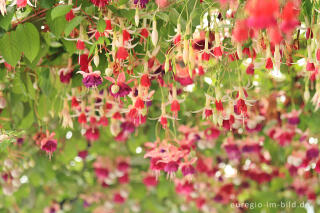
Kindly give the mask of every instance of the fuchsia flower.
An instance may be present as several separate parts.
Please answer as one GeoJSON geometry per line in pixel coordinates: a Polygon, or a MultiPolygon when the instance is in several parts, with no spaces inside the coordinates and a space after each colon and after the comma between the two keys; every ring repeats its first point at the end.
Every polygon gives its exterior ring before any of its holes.
{"type": "Polygon", "coordinates": [[[247,21],[248,26],[251,27],[258,29],[262,29],[270,27],[276,25],[277,23],[276,19],[278,15],[279,11],[279,4],[277,0],[266,0],[262,1],[258,0],[248,0],[246,6],[246,11],[248,12],[249,16],[248,20],[247,21]]]}
{"type": "Polygon", "coordinates": [[[65,15],[66,21],[70,22],[75,16],[74,15],[73,10],[69,10],[71,11],[69,12],[65,15]]]}
{"type": "Polygon", "coordinates": [[[100,75],[101,73],[100,71],[96,71],[92,72],[92,69],[93,68],[89,67],[89,73],[81,71],[76,72],[79,73],[83,76],[83,80],[82,81],[83,83],[87,88],[96,87],[102,83],[102,79],[100,75]]]}
{"type": "Polygon", "coordinates": [[[282,18],[281,29],[284,33],[289,34],[293,33],[292,32],[300,23],[298,19],[299,13],[300,12],[298,8],[299,8],[300,5],[293,5],[297,2],[301,3],[299,1],[295,1],[295,3],[292,1],[288,1],[282,10],[281,17],[282,18]]]}
{"type": "Polygon", "coordinates": [[[73,75],[73,70],[63,69],[62,68],[59,72],[59,75],[61,83],[69,84],[71,79],[73,75]]]}
{"type": "Polygon", "coordinates": [[[158,181],[156,177],[151,175],[147,175],[149,176],[144,177],[143,182],[143,184],[147,186],[148,187],[154,187],[158,185],[158,181]]]}
{"type": "Polygon", "coordinates": [[[246,41],[248,38],[248,32],[249,30],[247,24],[247,20],[237,20],[234,28],[232,33],[232,37],[235,41],[240,43],[246,41]]]}
{"type": "Polygon", "coordinates": [[[108,5],[111,0],[90,0],[94,5],[100,8],[104,7],[104,6],[108,5]]]}
{"type": "Polygon", "coordinates": [[[116,54],[116,58],[120,60],[124,60],[128,58],[129,54],[126,48],[122,47],[119,47],[116,54]]]}
{"type": "MultiPolygon", "coordinates": [[[[16,0],[17,7],[19,8],[23,8],[27,6],[28,1],[26,0],[16,0]]],[[[31,4],[30,1],[29,4],[31,4]]]]}
{"type": "Polygon", "coordinates": [[[109,91],[112,96],[115,97],[124,97],[128,95],[131,91],[131,89],[128,85],[129,83],[133,81],[133,79],[131,79],[126,82],[125,80],[125,76],[124,72],[120,72],[116,81],[113,77],[104,77],[109,81],[113,83],[109,86],[109,91]]]}
{"type": "Polygon", "coordinates": [[[46,151],[47,154],[49,154],[49,158],[51,158],[52,154],[57,148],[57,141],[58,140],[54,139],[55,134],[53,131],[50,135],[48,131],[47,132],[46,137],[42,139],[40,143],[41,147],[42,150],[46,151]]]}
{"type": "Polygon", "coordinates": [[[98,140],[100,136],[100,132],[98,128],[95,128],[91,127],[87,129],[85,133],[85,136],[87,140],[92,141],[90,142],[96,141],[98,140]]]}

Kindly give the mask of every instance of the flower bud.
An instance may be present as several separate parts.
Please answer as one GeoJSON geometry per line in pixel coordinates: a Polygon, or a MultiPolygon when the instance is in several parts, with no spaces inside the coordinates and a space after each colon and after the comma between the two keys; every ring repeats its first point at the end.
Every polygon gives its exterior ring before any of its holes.
{"type": "Polygon", "coordinates": [[[105,69],[105,75],[109,77],[113,74],[113,70],[112,69],[108,67],[108,68],[105,69]]]}
{"type": "Polygon", "coordinates": [[[166,74],[169,70],[170,66],[169,62],[169,58],[167,54],[165,64],[165,72],[166,74]]]}
{"type": "Polygon", "coordinates": [[[156,46],[158,41],[158,33],[156,25],[156,21],[154,18],[153,23],[152,38],[152,42],[154,46],[156,46]]]}
{"type": "Polygon", "coordinates": [[[136,8],[135,19],[135,24],[137,28],[139,24],[139,10],[140,9],[136,8]]]}
{"type": "Polygon", "coordinates": [[[310,98],[310,95],[309,88],[306,84],[304,94],[304,98],[305,102],[308,102],[310,98]]]}
{"type": "Polygon", "coordinates": [[[118,85],[114,84],[113,86],[112,84],[111,91],[114,95],[115,94],[119,92],[120,87],[118,85]]]}
{"type": "Polygon", "coordinates": [[[93,58],[94,63],[97,68],[99,65],[99,54],[98,56],[97,51],[93,58]]]}
{"type": "Polygon", "coordinates": [[[184,43],[183,56],[183,60],[186,65],[188,61],[189,53],[188,49],[189,47],[187,38],[186,40],[185,38],[184,43]]]}

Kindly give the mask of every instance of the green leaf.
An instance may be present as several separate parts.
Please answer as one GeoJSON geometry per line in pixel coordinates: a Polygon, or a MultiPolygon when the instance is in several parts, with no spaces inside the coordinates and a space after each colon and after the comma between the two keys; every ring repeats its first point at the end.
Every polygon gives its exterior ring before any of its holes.
{"type": "Polygon", "coordinates": [[[27,115],[27,116],[24,117],[19,127],[19,128],[23,129],[27,129],[30,128],[34,121],[34,117],[33,112],[31,109],[30,111],[27,115]]]}
{"type": "Polygon", "coordinates": [[[21,56],[21,50],[19,46],[18,37],[16,32],[12,31],[7,33],[1,38],[0,43],[0,51],[6,62],[13,66],[17,66],[16,65],[19,60],[21,56]]]}
{"type": "Polygon", "coordinates": [[[40,38],[39,33],[36,27],[31,23],[28,23],[24,24],[18,25],[17,30],[16,30],[18,38],[19,44],[19,46],[26,57],[32,62],[36,57],[40,49],[40,38]]]}
{"type": "Polygon", "coordinates": [[[26,78],[26,82],[28,93],[30,98],[34,100],[36,95],[35,90],[32,83],[31,78],[28,74],[26,78]]]}
{"type": "Polygon", "coordinates": [[[56,7],[51,11],[51,17],[53,21],[55,18],[60,17],[66,15],[69,11],[70,13],[70,11],[72,7],[72,5],[60,5],[56,7]]]}
{"type": "Polygon", "coordinates": [[[15,8],[9,6],[8,8],[7,6],[7,14],[4,16],[0,16],[0,27],[7,31],[9,28],[11,24],[12,19],[15,11],[15,8]]]}
{"type": "Polygon", "coordinates": [[[62,33],[63,31],[64,33],[64,30],[67,24],[67,22],[65,18],[66,17],[59,17],[54,20],[48,19],[48,24],[50,28],[52,33],[59,37],[62,33]]]}
{"type": "Polygon", "coordinates": [[[106,23],[104,19],[100,19],[98,22],[97,26],[97,30],[102,33],[103,32],[105,31],[106,27],[106,23]]]}
{"type": "Polygon", "coordinates": [[[75,28],[80,24],[83,19],[83,17],[82,16],[78,16],[74,18],[67,24],[64,33],[65,31],[65,36],[69,36],[69,35],[72,31],[75,28]]]}

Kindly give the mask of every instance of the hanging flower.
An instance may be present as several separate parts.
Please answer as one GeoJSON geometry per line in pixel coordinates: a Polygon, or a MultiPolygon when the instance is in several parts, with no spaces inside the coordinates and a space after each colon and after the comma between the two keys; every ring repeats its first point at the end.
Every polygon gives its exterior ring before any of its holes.
{"type": "Polygon", "coordinates": [[[57,141],[58,140],[54,139],[55,134],[53,131],[50,135],[48,131],[47,132],[46,137],[42,139],[40,143],[41,147],[42,150],[46,151],[47,154],[49,154],[49,158],[51,158],[52,154],[57,148],[57,141]]]}
{"type": "Polygon", "coordinates": [[[104,77],[109,81],[113,83],[109,86],[109,91],[112,96],[115,97],[122,97],[126,96],[132,91],[130,87],[128,85],[132,80],[132,79],[126,82],[125,80],[125,76],[124,72],[120,72],[116,81],[114,78],[108,76],[104,77]]]}

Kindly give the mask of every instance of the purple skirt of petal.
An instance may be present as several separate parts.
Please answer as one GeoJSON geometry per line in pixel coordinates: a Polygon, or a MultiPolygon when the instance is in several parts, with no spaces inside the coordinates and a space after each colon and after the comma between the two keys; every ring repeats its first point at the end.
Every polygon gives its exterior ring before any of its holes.
{"type": "Polygon", "coordinates": [[[111,84],[109,88],[109,90],[110,94],[114,97],[124,97],[128,95],[131,91],[132,90],[127,84],[123,83],[118,83],[119,89],[120,90],[116,93],[112,93],[111,88],[114,84],[111,84]]]}
{"type": "Polygon", "coordinates": [[[82,83],[83,81],[83,83],[87,88],[91,88],[91,87],[100,85],[102,82],[102,78],[100,76],[92,75],[88,75],[87,77],[83,78],[82,83]]]}

